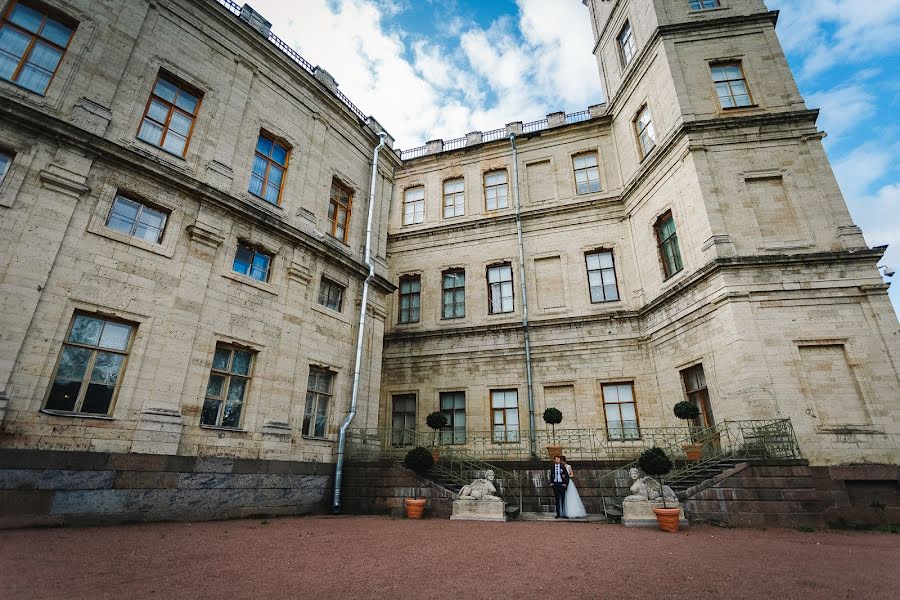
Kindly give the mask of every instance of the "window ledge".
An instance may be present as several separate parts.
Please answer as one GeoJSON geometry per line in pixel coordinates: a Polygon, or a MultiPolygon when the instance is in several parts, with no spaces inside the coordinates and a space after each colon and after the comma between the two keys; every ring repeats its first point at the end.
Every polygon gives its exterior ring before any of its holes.
{"type": "Polygon", "coordinates": [[[223,273],[222,276],[239,283],[253,287],[261,291],[277,296],[278,292],[272,284],[267,282],[261,282],[252,278],[230,271],[229,272],[223,273]]]}
{"type": "Polygon", "coordinates": [[[675,273],[667,277],[664,277],[663,282],[664,285],[668,284],[679,278],[679,276],[685,273],[686,269],[683,267],[682,269],[675,273]]]}
{"type": "Polygon", "coordinates": [[[168,156],[178,159],[181,161],[186,162],[187,160],[185,156],[176,154],[160,146],[154,144],[139,137],[135,136],[135,140],[139,141],[140,143],[156,150],[163,153],[168,156]]]}
{"type": "Polygon", "coordinates": [[[324,315],[326,315],[332,318],[345,323],[348,324],[350,323],[349,317],[340,312],[328,308],[322,305],[317,302],[314,302],[309,306],[314,310],[324,315]]]}
{"type": "Polygon", "coordinates": [[[262,202],[266,207],[275,208],[282,211],[284,210],[280,197],[279,199],[279,203],[273,203],[262,197],[248,190],[247,195],[254,200],[262,202]]]}
{"type": "Polygon", "coordinates": [[[302,435],[301,438],[306,441],[334,444],[334,440],[327,438],[311,436],[306,435],[302,435]]]}
{"type": "Polygon", "coordinates": [[[24,86],[19,83],[6,78],[0,78],[3,81],[13,86],[18,90],[21,90],[39,97],[42,98],[46,98],[46,92],[42,93],[36,91],[24,86]]]}
{"type": "Polygon", "coordinates": [[[110,421],[115,419],[110,415],[104,415],[85,413],[80,413],[65,411],[59,411],[51,409],[42,408],[39,412],[52,416],[65,417],[71,417],[85,419],[105,420],[110,421]]]}
{"type": "Polygon", "coordinates": [[[754,103],[749,105],[742,106],[728,107],[720,107],[720,111],[723,113],[739,112],[747,110],[756,110],[760,108],[759,104],[754,103]]]}
{"type": "Polygon", "coordinates": [[[245,429],[239,428],[235,428],[209,425],[203,424],[198,425],[201,429],[205,429],[215,431],[220,431],[245,434],[249,432],[245,429]]]}
{"type": "MultiPolygon", "coordinates": [[[[90,233],[159,255],[168,258],[172,258],[175,249],[174,244],[154,244],[138,238],[120,233],[103,225],[99,225],[95,227],[93,223],[87,229],[90,233]]],[[[166,235],[172,232],[166,231],[163,237],[166,242],[166,235]]]]}

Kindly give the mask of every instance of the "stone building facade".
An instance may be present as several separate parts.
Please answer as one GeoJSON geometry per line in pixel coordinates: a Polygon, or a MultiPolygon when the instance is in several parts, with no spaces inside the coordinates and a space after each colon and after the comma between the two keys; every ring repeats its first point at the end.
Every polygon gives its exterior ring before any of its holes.
{"type": "Polygon", "coordinates": [[[816,464],[898,461],[900,398],[898,324],[876,265],[885,249],[868,247],[850,216],[823,149],[816,111],[805,106],[775,34],[776,16],[760,0],[588,1],[607,104],[578,115],[549,115],[544,122],[513,123],[497,135],[470,134],[464,143],[429,142],[422,157],[407,160],[397,169],[388,236],[388,265],[397,290],[389,303],[382,378],[382,427],[423,419],[437,409],[454,416],[459,438],[507,442],[530,427],[521,290],[526,289],[536,429],[545,429],[540,414],[552,405],[564,413],[563,427],[605,429],[609,441],[639,436],[642,430],[678,425],[671,406],[686,398],[701,402],[704,421],[790,418],[805,456],[816,464]],[[517,182],[521,206],[522,252],[520,257],[514,196],[517,182]]]}
{"type": "MultiPolygon", "coordinates": [[[[316,510],[331,485],[338,429],[350,403],[362,282],[367,274],[363,254],[372,158],[382,127],[352,104],[325,70],[312,66],[272,35],[263,16],[228,0],[141,2],[121,0],[11,0],[4,5],[0,87],[0,524],[17,511],[46,524],[86,513],[114,519],[235,516],[316,510]]],[[[571,115],[559,114],[405,152],[393,151],[390,137],[377,163],[372,257],[375,265],[363,348],[357,428],[419,428],[434,409],[453,418],[450,440],[464,445],[483,431],[488,443],[507,441],[530,428],[523,299],[527,299],[534,414],[552,405],[564,412],[564,428],[602,431],[612,442],[675,423],[670,407],[686,396],[703,405],[705,420],[791,418],[805,456],[817,463],[898,462],[898,325],[876,266],[884,248],[869,248],[850,217],[824,152],[815,118],[797,90],[775,34],[776,17],[758,0],[596,0],[587,3],[608,102],[571,115]]]]}

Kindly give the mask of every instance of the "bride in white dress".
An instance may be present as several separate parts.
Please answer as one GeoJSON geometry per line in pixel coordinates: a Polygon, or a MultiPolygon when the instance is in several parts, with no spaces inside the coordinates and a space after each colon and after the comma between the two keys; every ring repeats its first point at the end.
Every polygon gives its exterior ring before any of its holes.
{"type": "Polygon", "coordinates": [[[563,515],[567,518],[571,519],[586,518],[587,514],[584,505],[576,488],[573,471],[572,467],[568,464],[564,456],[560,459],[567,471],[569,476],[569,483],[566,490],[563,505],[563,515]]]}

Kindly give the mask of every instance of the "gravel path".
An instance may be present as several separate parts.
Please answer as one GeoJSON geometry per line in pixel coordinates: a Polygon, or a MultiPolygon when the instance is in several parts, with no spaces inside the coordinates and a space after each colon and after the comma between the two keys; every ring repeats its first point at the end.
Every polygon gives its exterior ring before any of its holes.
{"type": "Polygon", "coordinates": [[[171,523],[89,528],[0,531],[0,597],[9,599],[242,598],[493,599],[560,598],[625,599],[766,598],[815,600],[894,598],[900,585],[900,536],[880,533],[804,532],[788,530],[743,530],[695,527],[677,534],[596,524],[518,522],[503,524],[435,520],[413,521],[375,517],[312,517],[209,523],[171,523]]]}

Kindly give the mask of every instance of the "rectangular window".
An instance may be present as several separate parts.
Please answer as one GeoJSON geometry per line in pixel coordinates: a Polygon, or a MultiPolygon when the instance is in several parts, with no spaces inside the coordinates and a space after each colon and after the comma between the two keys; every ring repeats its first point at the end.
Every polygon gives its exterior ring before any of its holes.
{"type": "Polygon", "coordinates": [[[711,408],[711,404],[702,363],[693,367],[681,371],[685,392],[688,400],[696,405],[700,410],[700,416],[692,422],[694,426],[710,427],[715,424],[711,408]]]}
{"type": "Polygon", "coordinates": [[[723,109],[751,106],[752,102],[740,62],[722,64],[712,65],[711,70],[720,104],[723,109]]]}
{"type": "Polygon", "coordinates": [[[496,210],[508,207],[508,193],[507,172],[504,170],[485,174],[484,179],[486,210],[496,210]]]}
{"type": "Polygon", "coordinates": [[[463,216],[465,212],[465,204],[464,183],[463,179],[448,180],[444,184],[444,192],[443,217],[447,218],[463,216]]]}
{"type": "Polygon", "coordinates": [[[167,212],[150,206],[142,202],[125,197],[121,195],[117,195],[110,210],[106,223],[106,227],[132,237],[140,239],[150,243],[157,244],[161,242],[168,216],[167,212]]]}
{"type": "Polygon", "coordinates": [[[138,134],[138,138],[178,156],[184,156],[191,137],[200,100],[200,94],[194,90],[189,91],[184,85],[159,75],[156,81],[145,111],[138,134]]]}
{"type": "Polygon", "coordinates": [[[640,439],[640,432],[635,403],[632,383],[623,383],[619,384],[602,384],[602,396],[607,428],[607,436],[610,441],[617,441],[636,440],[640,439]]]}
{"type": "Polygon", "coordinates": [[[406,447],[415,445],[416,417],[416,394],[404,394],[392,396],[392,445],[395,447],[406,447]]]}
{"type": "Polygon", "coordinates": [[[19,2],[13,2],[5,12],[0,23],[0,77],[39,94],[44,94],[57,70],[72,37],[73,28],[49,17],[46,13],[19,2]]]}
{"type": "Polygon", "coordinates": [[[345,287],[323,277],[321,280],[318,303],[325,307],[341,313],[343,295],[345,287]]]}
{"type": "Polygon", "coordinates": [[[504,264],[488,267],[487,272],[489,304],[489,314],[495,314],[513,312],[514,306],[512,275],[511,266],[508,262],[504,264]]]}
{"type": "Polygon", "coordinates": [[[265,282],[268,281],[270,267],[272,256],[268,254],[243,243],[239,242],[237,248],[233,264],[233,271],[259,281],[265,282]]]}
{"type": "Polygon", "coordinates": [[[646,157],[654,148],[656,144],[655,132],[649,107],[645,105],[640,111],[634,123],[642,158],[646,157]]]}
{"type": "Polygon", "coordinates": [[[573,157],[573,164],[576,183],[576,190],[578,194],[584,194],[601,191],[601,186],[598,162],[598,157],[596,153],[579,154],[573,157]]]}
{"type": "Polygon", "coordinates": [[[719,0],[689,0],[689,6],[692,11],[704,10],[716,8],[720,6],[719,0]]]}
{"type": "Polygon", "coordinates": [[[495,443],[519,442],[519,420],[517,390],[491,390],[492,419],[492,436],[495,443]]]}
{"type": "Polygon", "coordinates": [[[668,278],[681,271],[683,267],[674,219],[671,212],[667,212],[662,216],[658,220],[655,227],[660,255],[663,265],[665,277],[668,278]]]}
{"type": "Polygon", "coordinates": [[[620,57],[622,61],[623,67],[627,67],[630,63],[636,53],[636,42],[634,38],[630,22],[626,21],[620,33],[617,38],[620,51],[620,57]]]}
{"type": "Polygon", "coordinates": [[[289,150],[284,144],[261,132],[258,139],[252,168],[249,192],[275,205],[280,205],[285,172],[287,167],[289,156],[289,150]]]}
{"type": "Polygon", "coordinates": [[[249,387],[254,357],[253,352],[217,342],[201,417],[201,425],[239,429],[242,421],[243,408],[249,387]]]}
{"type": "Polygon", "coordinates": [[[403,211],[403,225],[418,224],[424,222],[424,215],[425,209],[424,198],[425,190],[423,186],[406,190],[404,194],[403,211]]]}
{"type": "Polygon", "coordinates": [[[465,317],[465,270],[449,270],[442,273],[442,319],[453,319],[465,317]]]}
{"type": "Polygon", "coordinates": [[[610,250],[598,250],[585,254],[591,300],[592,304],[619,300],[613,254],[610,250]]]}
{"type": "Polygon", "coordinates": [[[398,322],[402,324],[407,323],[417,323],[420,319],[420,310],[421,278],[417,275],[406,276],[401,277],[399,284],[399,311],[398,322]]]}
{"type": "Polygon", "coordinates": [[[334,374],[324,369],[310,366],[302,432],[302,436],[321,438],[325,438],[327,426],[328,408],[332,393],[334,374]]]}
{"type": "Polygon", "coordinates": [[[465,396],[465,392],[441,392],[439,397],[440,407],[440,412],[447,418],[448,424],[445,430],[441,430],[441,444],[466,444],[466,427],[465,396]]]}
{"type": "Polygon", "coordinates": [[[352,202],[352,195],[349,189],[340,184],[336,179],[333,179],[331,187],[328,212],[329,228],[330,235],[343,242],[347,240],[349,222],[351,214],[352,202]]]}
{"type": "Polygon", "coordinates": [[[110,320],[106,318],[84,314],[76,314],[71,325],[62,349],[44,409],[77,414],[110,415],[136,327],[132,324],[110,320]]]}
{"type": "Polygon", "coordinates": [[[1,185],[6,176],[13,161],[13,155],[6,152],[0,151],[0,183],[1,185]]]}

